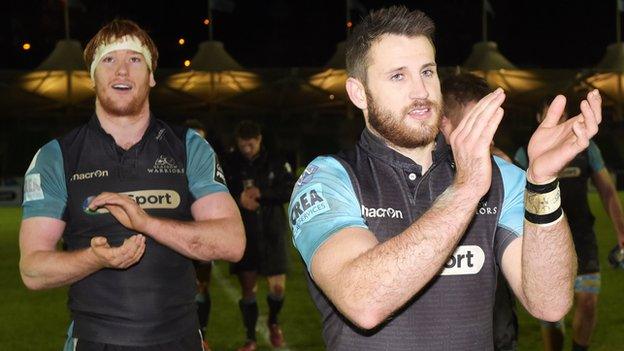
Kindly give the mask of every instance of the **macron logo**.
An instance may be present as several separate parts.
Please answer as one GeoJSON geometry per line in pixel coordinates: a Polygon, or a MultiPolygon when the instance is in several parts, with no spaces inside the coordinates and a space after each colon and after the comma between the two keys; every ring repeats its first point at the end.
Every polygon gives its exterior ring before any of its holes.
{"type": "Polygon", "coordinates": [[[361,211],[363,215],[368,218],[386,218],[399,219],[403,219],[403,215],[401,211],[390,207],[386,208],[368,208],[363,205],[361,207],[361,211]]]}
{"type": "Polygon", "coordinates": [[[81,173],[72,174],[71,181],[76,181],[89,179],[94,178],[108,177],[110,175],[109,174],[108,170],[98,170],[89,172],[81,173]]]}

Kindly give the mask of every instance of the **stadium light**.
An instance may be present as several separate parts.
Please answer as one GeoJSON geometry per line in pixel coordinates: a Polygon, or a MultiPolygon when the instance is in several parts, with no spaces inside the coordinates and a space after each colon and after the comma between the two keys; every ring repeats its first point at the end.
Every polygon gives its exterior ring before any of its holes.
{"type": "Polygon", "coordinates": [[[178,43],[178,44],[182,46],[183,45],[185,44],[185,39],[183,38],[179,38],[178,43]]]}
{"type": "Polygon", "coordinates": [[[187,59],[188,60],[185,60],[183,64],[184,64],[185,67],[189,67],[191,63],[191,61],[187,59]]]}
{"type": "Polygon", "coordinates": [[[23,42],[22,49],[25,51],[27,51],[31,49],[31,44],[27,42],[25,42],[24,44],[23,42]]]}
{"type": "Polygon", "coordinates": [[[208,25],[210,24],[210,20],[207,18],[203,20],[203,24],[207,26],[208,25]]]}

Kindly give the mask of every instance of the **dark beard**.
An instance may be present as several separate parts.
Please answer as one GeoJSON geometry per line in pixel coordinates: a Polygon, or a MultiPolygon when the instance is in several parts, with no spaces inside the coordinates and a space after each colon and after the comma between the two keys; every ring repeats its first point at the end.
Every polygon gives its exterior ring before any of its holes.
{"type": "Polygon", "coordinates": [[[421,100],[416,102],[403,110],[401,116],[393,116],[391,112],[383,109],[377,105],[369,92],[366,95],[367,99],[368,117],[370,125],[373,129],[389,142],[394,145],[399,147],[411,149],[425,146],[433,142],[439,131],[438,125],[440,109],[439,105],[429,100],[421,100]],[[437,120],[434,126],[423,124],[416,130],[404,127],[402,119],[408,112],[416,106],[424,106],[429,107],[437,120]]]}
{"type": "Polygon", "coordinates": [[[130,116],[138,114],[142,110],[143,106],[149,95],[150,89],[148,88],[143,92],[139,92],[130,102],[123,106],[120,106],[114,103],[113,99],[112,99],[104,94],[98,94],[98,99],[100,104],[104,111],[111,115],[116,116],[130,116]]]}

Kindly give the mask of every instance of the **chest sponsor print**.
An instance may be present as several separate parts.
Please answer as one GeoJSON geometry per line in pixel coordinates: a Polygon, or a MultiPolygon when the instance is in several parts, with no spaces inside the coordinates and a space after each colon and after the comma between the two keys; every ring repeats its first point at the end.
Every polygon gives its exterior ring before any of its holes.
{"type": "MultiPolygon", "coordinates": [[[[176,209],[180,204],[180,196],[176,191],[172,190],[161,189],[159,190],[145,190],[126,192],[121,193],[121,194],[127,195],[135,201],[142,209],[176,209]]],[[[83,202],[82,206],[84,211],[89,214],[104,213],[110,213],[106,208],[100,208],[95,211],[90,211],[88,208],[89,203],[93,200],[94,196],[88,196],[83,202]]]]}
{"type": "Polygon", "coordinates": [[[479,246],[473,245],[462,245],[457,247],[447,262],[443,265],[443,269],[440,274],[444,276],[459,275],[471,275],[478,274],[481,270],[485,261],[485,253],[479,246]]]}
{"type": "Polygon", "coordinates": [[[299,235],[302,225],[318,215],[319,215],[330,210],[329,204],[323,193],[322,184],[315,184],[306,188],[298,193],[299,195],[291,208],[290,217],[291,223],[293,227],[293,232],[296,238],[299,235]]]}

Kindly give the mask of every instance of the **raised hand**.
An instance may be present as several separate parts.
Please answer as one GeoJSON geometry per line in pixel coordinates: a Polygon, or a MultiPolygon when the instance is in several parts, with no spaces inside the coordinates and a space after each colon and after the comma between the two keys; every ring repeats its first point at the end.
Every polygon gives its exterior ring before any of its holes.
{"type": "Polygon", "coordinates": [[[90,244],[91,249],[99,263],[102,267],[120,269],[125,269],[137,263],[141,258],[145,251],[145,236],[138,234],[125,239],[123,244],[118,247],[111,247],[105,237],[99,236],[93,237],[90,244]]]}
{"type": "Polygon", "coordinates": [[[449,139],[453,152],[457,171],[456,176],[456,183],[469,186],[475,191],[475,195],[481,197],[489,190],[491,182],[491,164],[490,147],[494,135],[503,116],[504,112],[501,106],[505,98],[505,93],[499,88],[480,100],[451,134],[449,139]]]}
{"type": "Polygon", "coordinates": [[[543,121],[531,137],[528,148],[529,165],[527,171],[527,178],[530,182],[538,184],[546,183],[556,178],[558,173],[578,154],[589,146],[589,141],[598,131],[598,125],[602,122],[601,105],[602,100],[598,91],[594,90],[587,94],[587,99],[580,103],[581,113],[558,125],[558,123],[565,108],[566,100],[564,96],[560,95],[553,100],[543,121]]]}
{"type": "Polygon", "coordinates": [[[89,206],[89,210],[97,210],[98,208],[105,207],[124,227],[137,232],[147,234],[148,223],[151,217],[131,198],[129,196],[117,193],[103,192],[92,200],[89,206]]]}

